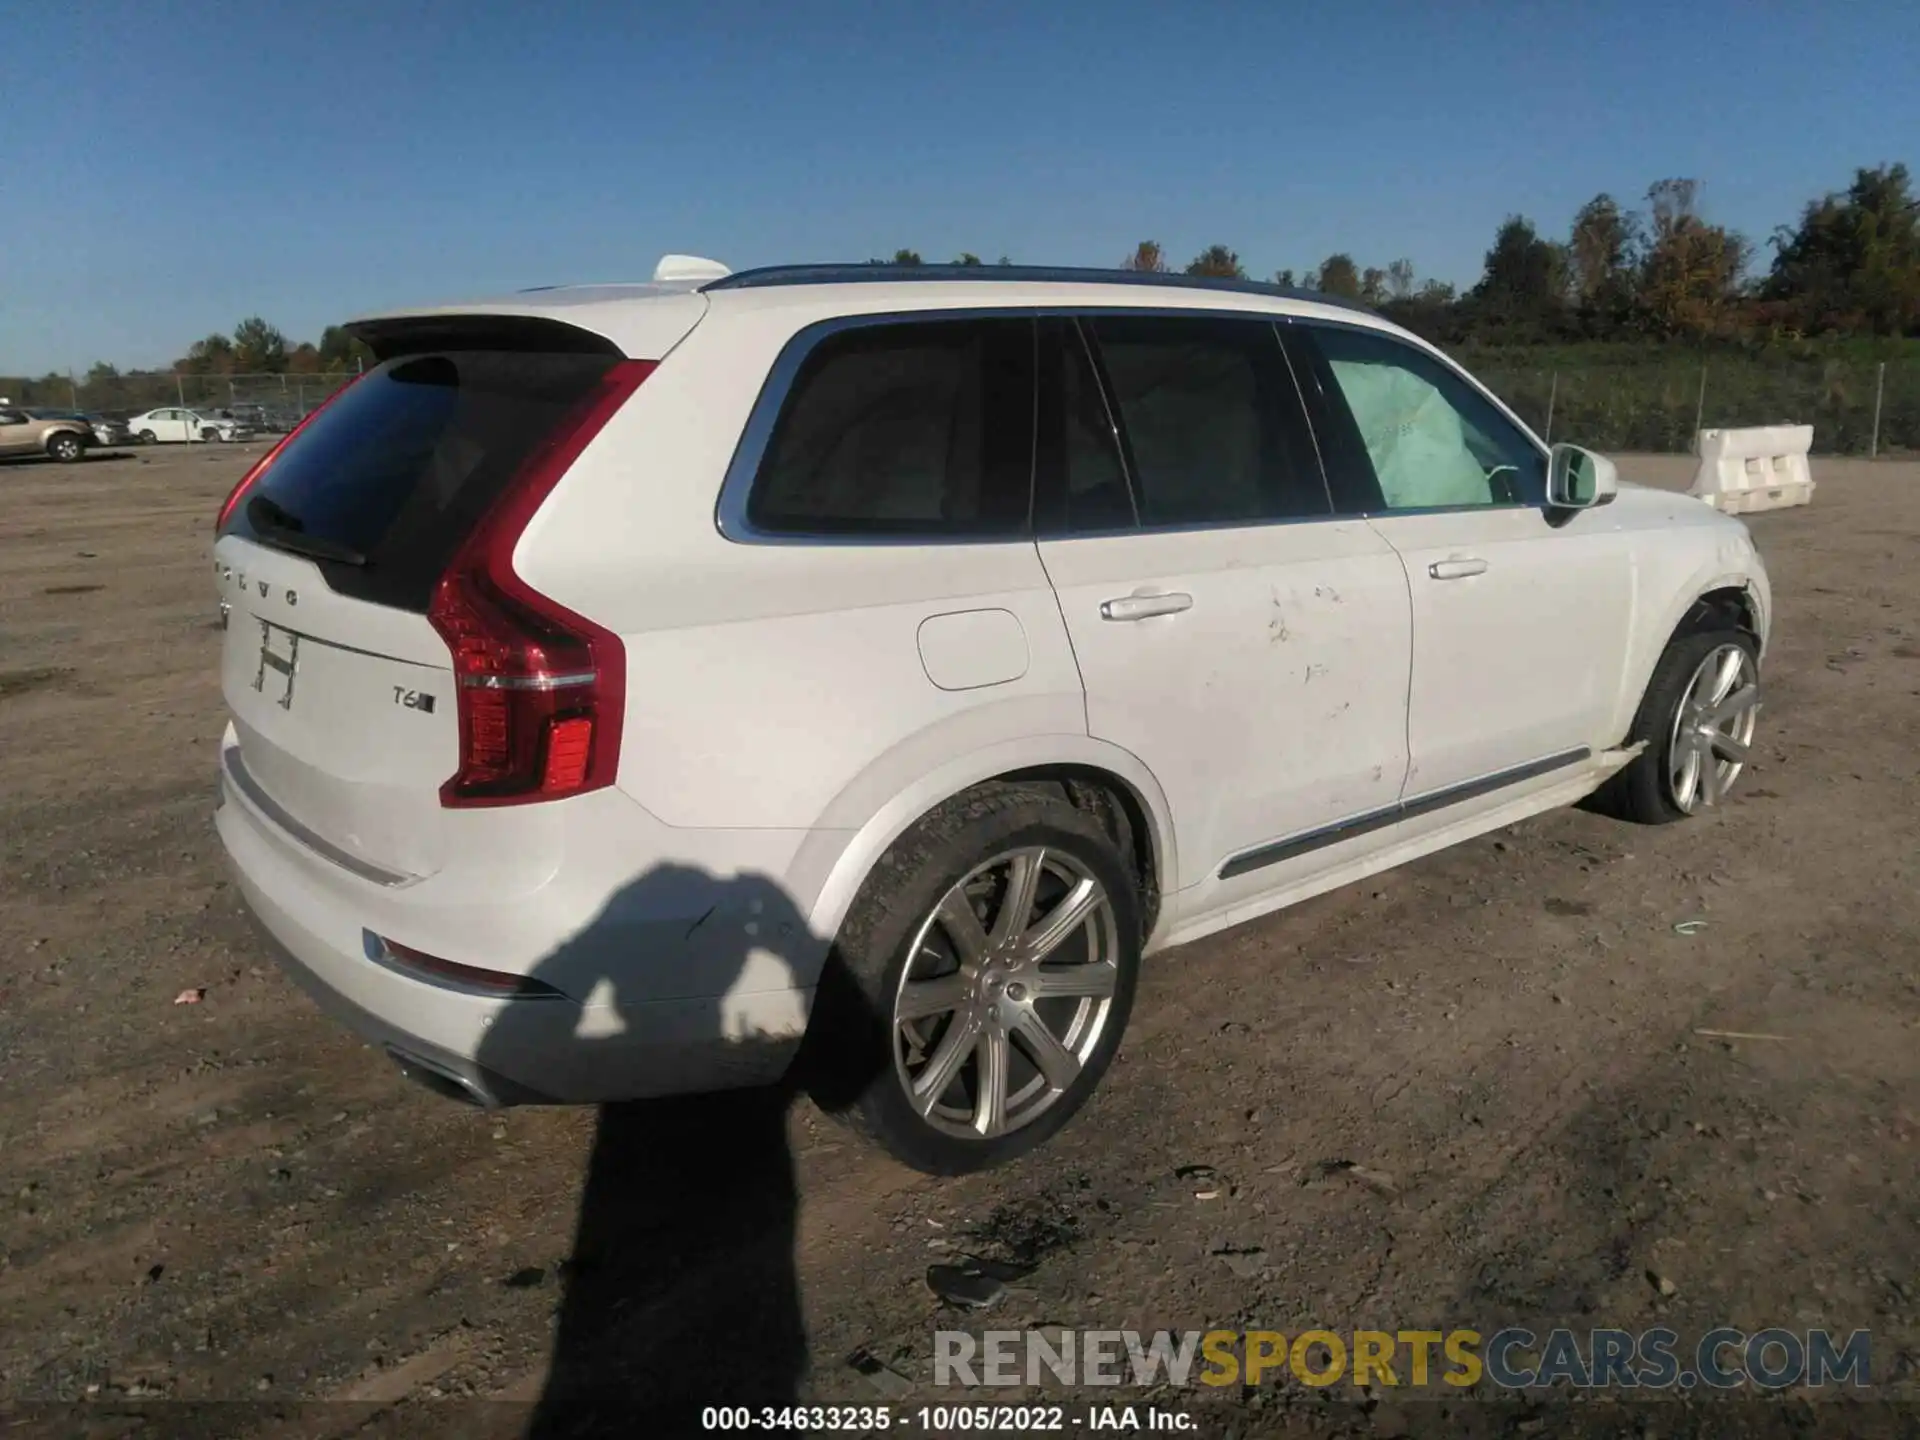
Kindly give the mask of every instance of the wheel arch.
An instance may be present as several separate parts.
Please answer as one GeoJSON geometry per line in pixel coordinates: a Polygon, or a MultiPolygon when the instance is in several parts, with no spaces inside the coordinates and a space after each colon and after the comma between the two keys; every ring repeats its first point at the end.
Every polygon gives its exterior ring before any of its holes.
{"type": "Polygon", "coordinates": [[[1659,661],[1675,641],[1685,636],[1718,628],[1730,628],[1751,635],[1764,656],[1770,621],[1766,586],[1750,572],[1722,572],[1700,577],[1676,593],[1657,624],[1647,628],[1648,639],[1632,654],[1627,684],[1623,686],[1611,733],[1621,742],[1630,732],[1659,661]]]}
{"type": "Polygon", "coordinates": [[[1114,836],[1139,878],[1147,944],[1165,919],[1164,895],[1178,871],[1172,818],[1163,788],[1143,762],[1126,750],[1085,735],[1062,734],[1016,739],[985,747],[948,762],[897,788],[850,833],[842,827],[816,829],[794,862],[796,888],[814,893],[808,923],[814,935],[828,940],[837,935],[865,879],[887,849],[928,813],[956,796],[983,785],[997,783],[1054,786],[1077,807],[1096,815],[1114,836]]]}

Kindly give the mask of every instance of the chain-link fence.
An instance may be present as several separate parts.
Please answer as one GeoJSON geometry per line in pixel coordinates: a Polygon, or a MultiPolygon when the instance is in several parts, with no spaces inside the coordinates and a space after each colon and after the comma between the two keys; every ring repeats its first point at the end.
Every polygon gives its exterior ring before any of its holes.
{"type": "Polygon", "coordinates": [[[196,375],[167,372],[138,372],[95,379],[50,376],[34,379],[0,377],[0,395],[16,406],[67,410],[122,419],[158,408],[183,407],[206,415],[222,412],[269,433],[290,429],[358,373],[348,372],[196,375]]]}
{"type": "MultiPolygon", "coordinates": [[[[1544,438],[1585,444],[1599,450],[1686,453],[1697,429],[1790,423],[1814,426],[1814,453],[1856,455],[1920,452],[1920,360],[1871,361],[1638,354],[1609,357],[1577,356],[1552,364],[1500,352],[1467,350],[1461,359],[1544,438]]],[[[206,375],[141,372],[93,381],[55,376],[32,380],[0,377],[0,394],[16,405],[67,409],[121,417],[164,406],[227,412],[265,431],[290,429],[355,373],[206,375]]]]}
{"type": "Polygon", "coordinates": [[[1528,363],[1492,354],[1463,357],[1468,367],[1546,439],[1578,443],[1599,450],[1677,453],[1690,452],[1697,429],[1811,423],[1814,453],[1869,456],[1920,451],[1920,361],[1863,362],[1826,359],[1807,360],[1636,356],[1613,361],[1583,358],[1563,365],[1528,363]]]}

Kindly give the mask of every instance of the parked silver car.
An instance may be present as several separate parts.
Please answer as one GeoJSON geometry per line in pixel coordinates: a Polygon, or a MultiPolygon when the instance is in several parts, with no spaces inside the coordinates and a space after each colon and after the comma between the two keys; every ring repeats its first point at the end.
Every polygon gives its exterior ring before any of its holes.
{"type": "Polygon", "coordinates": [[[114,418],[96,413],[88,412],[79,416],[91,426],[97,445],[103,447],[119,447],[133,444],[133,434],[125,418],[114,418]]]}

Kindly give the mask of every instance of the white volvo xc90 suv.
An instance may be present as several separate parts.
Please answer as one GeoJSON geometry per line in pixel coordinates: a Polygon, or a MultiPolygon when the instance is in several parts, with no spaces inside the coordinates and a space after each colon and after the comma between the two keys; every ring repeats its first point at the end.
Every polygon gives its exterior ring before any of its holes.
{"type": "Polygon", "coordinates": [[[249,905],[298,982],[421,1081],[484,1104],[611,1101],[806,1076],[902,1160],[937,1173],[987,1166],[1041,1143],[1086,1101],[1120,1044],[1142,957],[1585,796],[1639,822],[1673,821],[1722,799],[1749,754],[1770,615],[1768,580],[1745,527],[1688,497],[1620,484],[1605,458],[1541,441],[1436,349],[1364,311],[1258,284],[1098,271],[842,266],[745,271],[669,256],[651,284],[535,290],[494,302],[383,314],[351,327],[381,361],[262,459],[220,510],[214,560],[226,624],[219,830],[249,905]]]}

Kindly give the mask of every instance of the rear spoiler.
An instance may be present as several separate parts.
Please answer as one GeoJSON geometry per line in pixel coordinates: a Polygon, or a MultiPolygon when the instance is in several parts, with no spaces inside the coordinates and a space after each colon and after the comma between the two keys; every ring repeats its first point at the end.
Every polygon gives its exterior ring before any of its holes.
{"type": "Polygon", "coordinates": [[[432,314],[367,319],[353,322],[344,327],[349,335],[367,345],[381,362],[400,354],[466,350],[498,350],[528,352],[590,354],[621,358],[624,352],[607,337],[548,317],[501,314],[432,314]]]}

